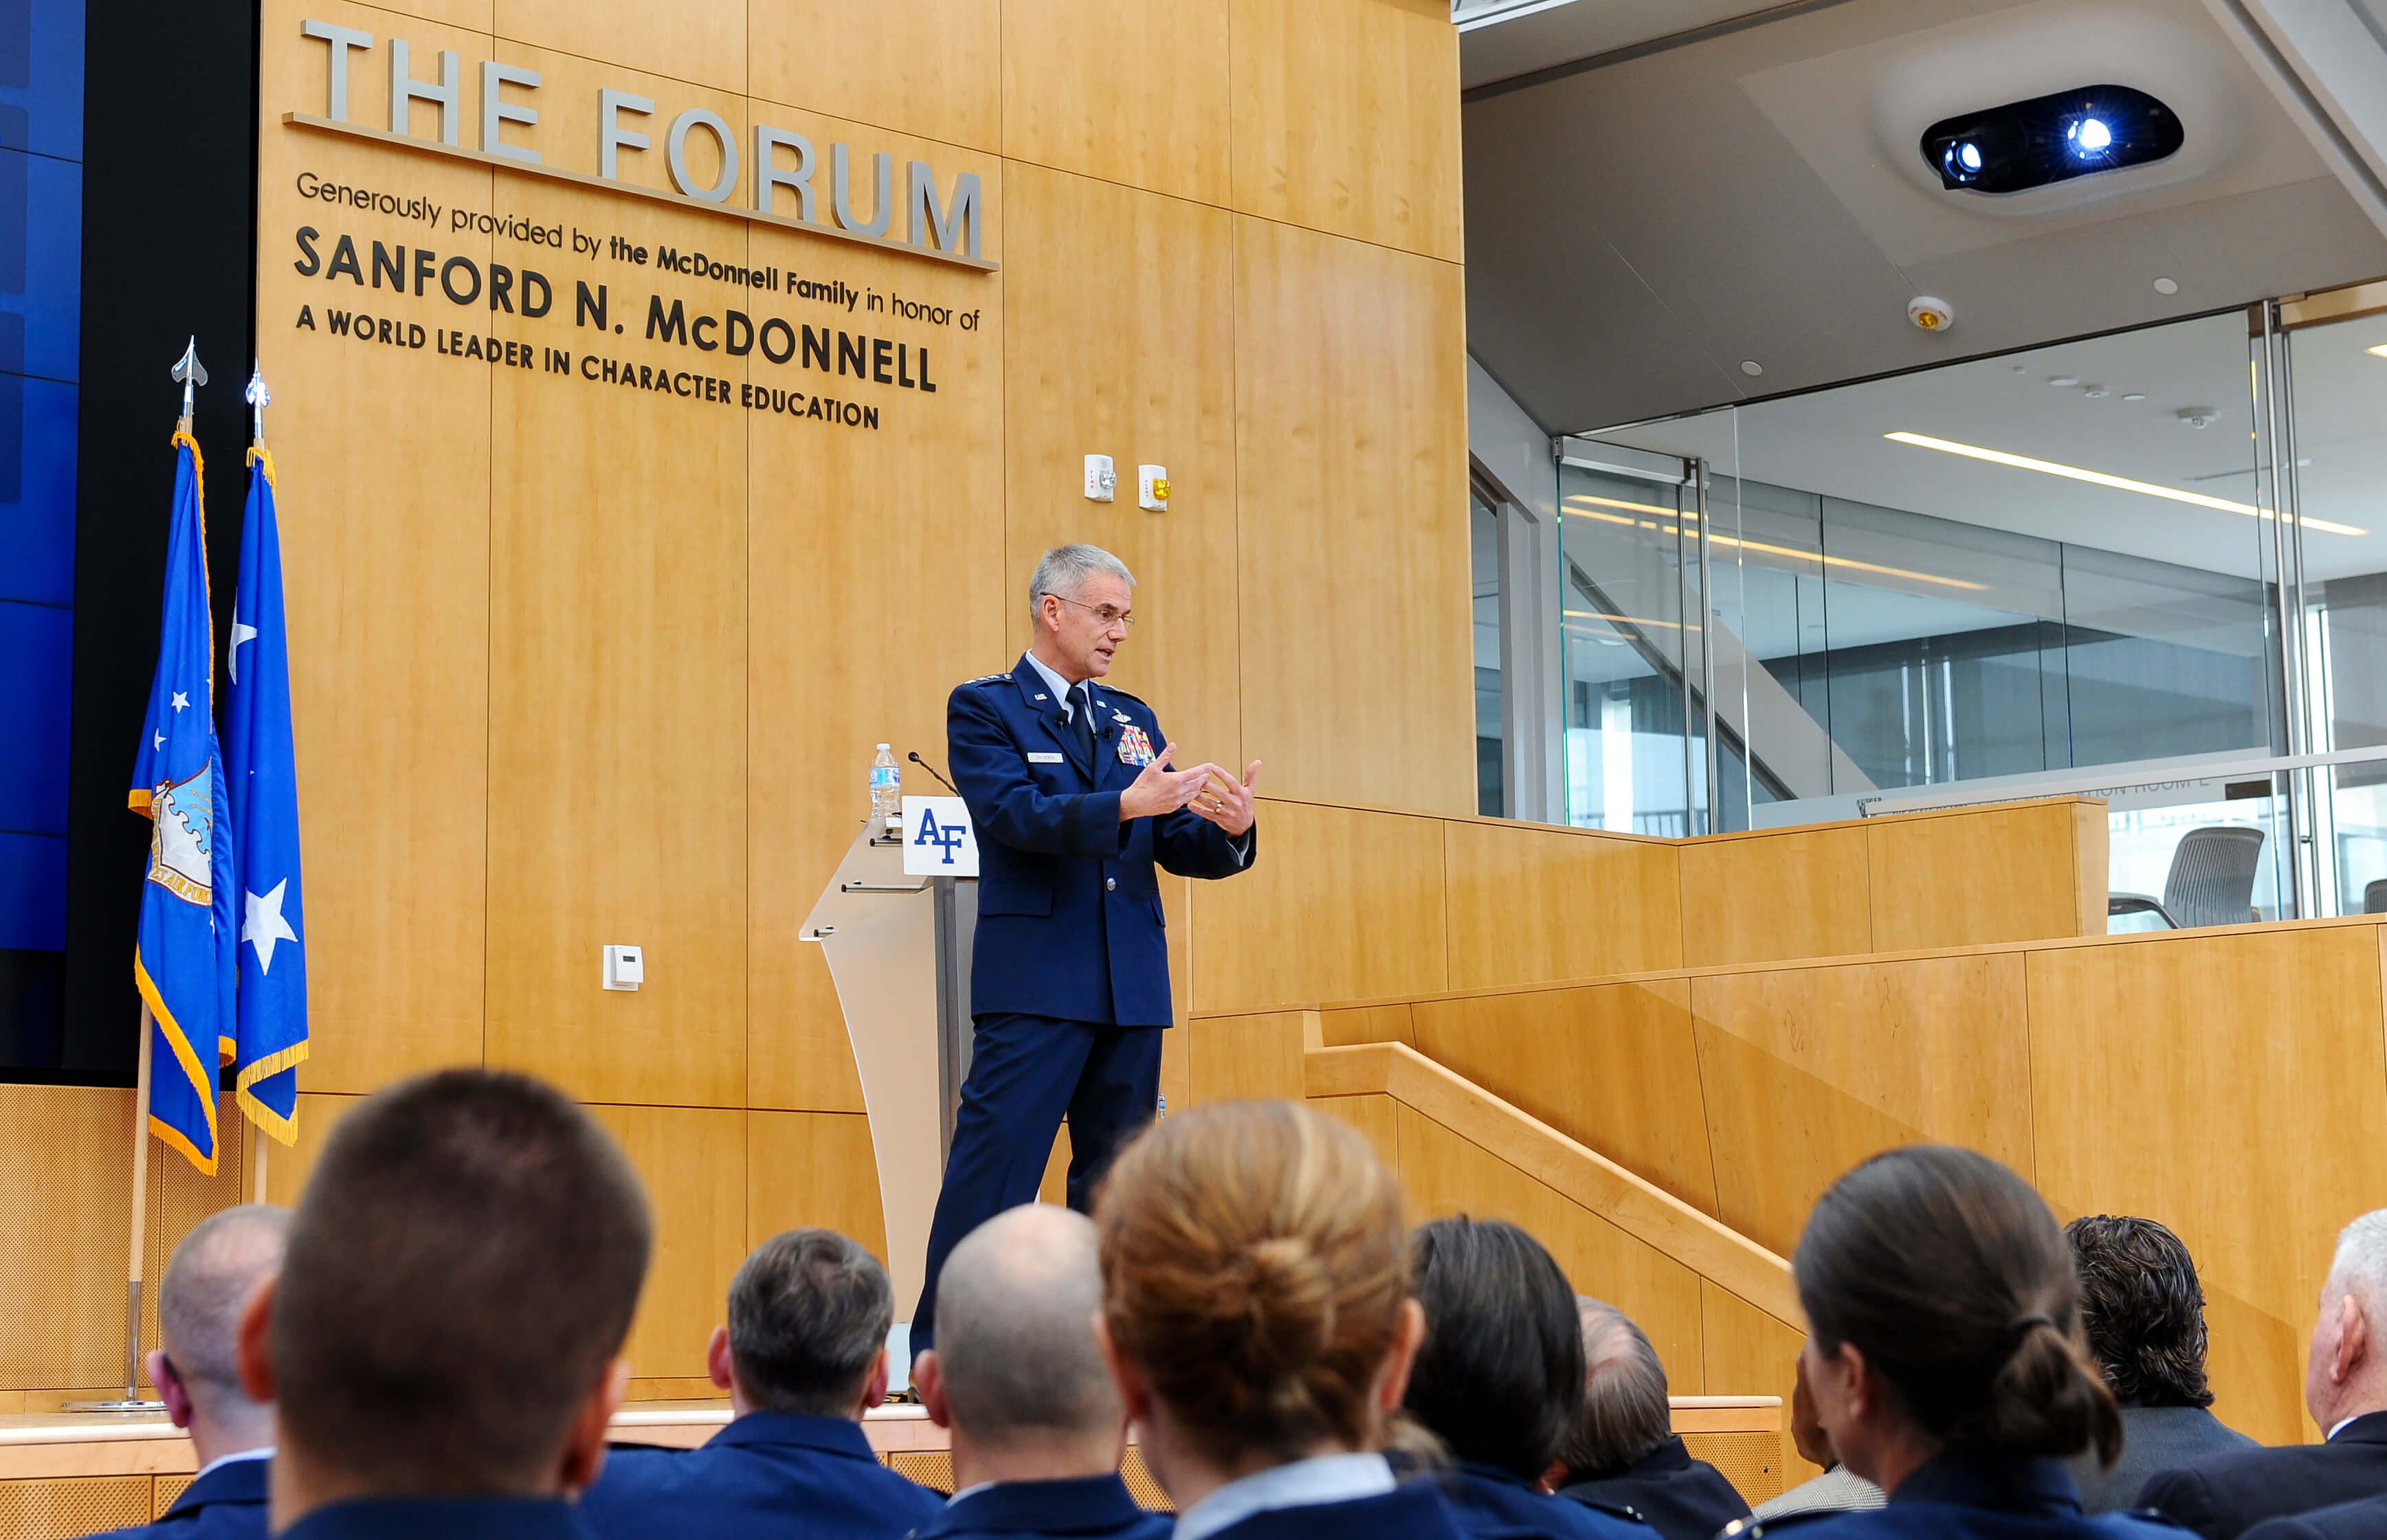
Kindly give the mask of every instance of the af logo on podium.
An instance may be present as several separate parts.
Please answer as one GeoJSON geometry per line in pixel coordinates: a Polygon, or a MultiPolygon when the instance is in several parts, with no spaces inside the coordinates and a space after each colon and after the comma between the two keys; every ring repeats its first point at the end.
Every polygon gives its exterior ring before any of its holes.
{"type": "Polygon", "coordinates": [[[965,802],[958,797],[906,797],[902,798],[902,823],[904,874],[910,876],[977,878],[979,875],[979,854],[975,834],[965,802]]]}

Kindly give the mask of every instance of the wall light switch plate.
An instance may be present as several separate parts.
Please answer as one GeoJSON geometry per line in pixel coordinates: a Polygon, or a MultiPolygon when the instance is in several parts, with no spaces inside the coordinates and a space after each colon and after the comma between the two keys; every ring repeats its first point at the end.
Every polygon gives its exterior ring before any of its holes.
{"type": "Polygon", "coordinates": [[[609,944],[603,947],[603,988],[610,991],[637,991],[643,981],[643,948],[636,945],[609,944]]]}
{"type": "Polygon", "coordinates": [[[1149,511],[1167,511],[1171,489],[1166,467],[1153,464],[1139,465],[1139,507],[1149,511]]]}
{"type": "Polygon", "coordinates": [[[1117,475],[1111,457],[1106,455],[1090,454],[1084,457],[1084,481],[1083,495],[1089,499],[1105,502],[1114,501],[1117,475]]]}

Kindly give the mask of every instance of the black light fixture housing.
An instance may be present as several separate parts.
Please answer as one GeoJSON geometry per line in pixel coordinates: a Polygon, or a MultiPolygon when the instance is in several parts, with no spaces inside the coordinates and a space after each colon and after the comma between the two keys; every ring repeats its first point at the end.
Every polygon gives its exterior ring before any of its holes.
{"type": "Polygon", "coordinates": [[[2107,83],[2089,85],[1942,120],[1926,130],[1919,144],[1923,158],[1946,188],[1991,195],[2011,194],[2105,171],[2160,161],[2179,150],[2186,136],[2179,117],[2162,101],[2136,88],[2107,83]]]}

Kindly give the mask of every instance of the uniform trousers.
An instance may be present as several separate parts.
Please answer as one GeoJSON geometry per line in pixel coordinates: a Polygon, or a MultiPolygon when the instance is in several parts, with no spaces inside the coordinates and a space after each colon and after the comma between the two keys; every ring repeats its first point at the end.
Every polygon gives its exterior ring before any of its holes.
{"type": "Polygon", "coordinates": [[[1036,1198],[1064,1114],[1071,1130],[1067,1203],[1080,1212],[1090,1211],[1095,1188],[1118,1149],[1153,1119],[1157,1099],[1163,1030],[1161,1027],[1120,1027],[1015,1013],[992,1013],[975,1017],[972,1063],[961,1094],[953,1140],[928,1242],[924,1292],[913,1317],[910,1342],[914,1356],[933,1345],[935,1296],[942,1264],[955,1244],[986,1219],[1036,1198]]]}

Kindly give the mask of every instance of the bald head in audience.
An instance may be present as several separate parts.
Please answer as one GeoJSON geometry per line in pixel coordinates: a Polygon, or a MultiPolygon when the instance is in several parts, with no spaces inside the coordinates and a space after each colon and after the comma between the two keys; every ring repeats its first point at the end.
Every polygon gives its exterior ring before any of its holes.
{"type": "Polygon", "coordinates": [[[201,1469],[228,1455],[267,1447],[275,1442],[272,1405],[251,1398],[240,1382],[236,1348],[242,1313],[259,1284],[281,1270],[291,1216],[287,1208],[254,1203],[214,1213],[191,1231],[174,1252],[158,1294],[160,1346],[146,1354],[145,1368],[175,1426],[186,1429],[201,1469]]]}
{"type": "Polygon", "coordinates": [[[1085,1217],[1055,1205],[1033,1204],[1005,1211],[970,1233],[950,1255],[938,1282],[938,1344],[914,1366],[915,1383],[932,1420],[951,1431],[955,1490],[992,1482],[1066,1479],[1115,1473],[1124,1450],[1126,1416],[1093,1333],[1102,1291],[1095,1226],[1085,1217]]]}

